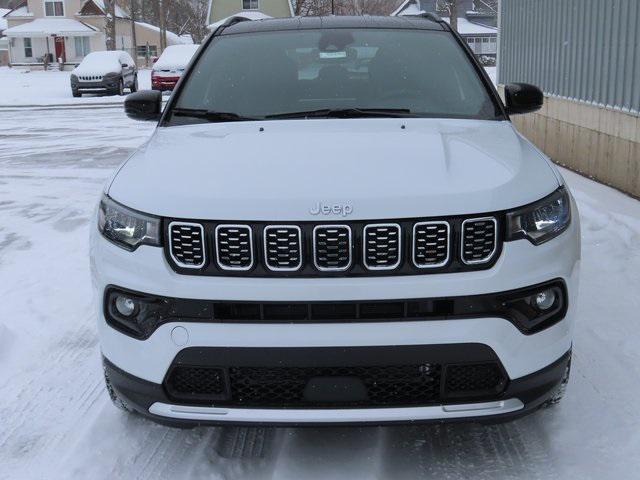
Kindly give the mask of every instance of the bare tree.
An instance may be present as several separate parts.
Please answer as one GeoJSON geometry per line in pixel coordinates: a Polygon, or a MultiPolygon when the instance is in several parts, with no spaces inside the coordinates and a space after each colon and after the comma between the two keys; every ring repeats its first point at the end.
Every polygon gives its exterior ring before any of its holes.
{"type": "Polygon", "coordinates": [[[494,14],[498,14],[498,6],[499,0],[475,0],[474,3],[477,10],[483,11],[494,14]]]}
{"type": "Polygon", "coordinates": [[[458,6],[459,0],[437,0],[437,10],[449,18],[449,23],[451,27],[454,31],[458,31],[458,6]]]}
{"type": "Polygon", "coordinates": [[[106,50],[116,50],[116,16],[115,14],[116,0],[104,0],[105,8],[105,20],[106,50]]]}

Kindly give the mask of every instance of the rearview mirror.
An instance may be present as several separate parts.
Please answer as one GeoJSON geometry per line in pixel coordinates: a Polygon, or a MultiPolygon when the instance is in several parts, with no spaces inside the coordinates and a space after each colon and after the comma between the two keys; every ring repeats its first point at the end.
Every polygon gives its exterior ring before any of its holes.
{"type": "Polygon", "coordinates": [[[538,87],[524,83],[512,83],[505,86],[505,103],[508,114],[521,114],[533,112],[539,110],[543,105],[544,97],[543,93],[538,87]]]}
{"type": "Polygon", "coordinates": [[[159,120],[162,110],[162,94],[160,91],[152,90],[145,90],[129,94],[126,98],[124,104],[125,108],[125,112],[128,117],[136,120],[155,121],[159,120]]]}

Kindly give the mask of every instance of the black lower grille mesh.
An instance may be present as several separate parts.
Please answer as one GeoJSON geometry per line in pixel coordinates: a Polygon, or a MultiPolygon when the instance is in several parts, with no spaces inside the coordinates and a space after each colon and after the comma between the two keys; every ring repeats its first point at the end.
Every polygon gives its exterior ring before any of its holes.
{"type": "Polygon", "coordinates": [[[434,363],[415,365],[321,367],[194,367],[181,365],[172,369],[165,383],[169,396],[178,401],[212,402],[218,406],[301,408],[344,406],[403,406],[436,404],[451,396],[472,398],[484,395],[500,393],[506,385],[506,379],[496,362],[478,364],[442,366],[434,363]]]}
{"type": "Polygon", "coordinates": [[[484,364],[458,365],[448,365],[446,373],[446,389],[448,394],[453,395],[463,395],[474,392],[496,393],[505,387],[506,380],[497,364],[493,363],[488,363],[484,364]]]}

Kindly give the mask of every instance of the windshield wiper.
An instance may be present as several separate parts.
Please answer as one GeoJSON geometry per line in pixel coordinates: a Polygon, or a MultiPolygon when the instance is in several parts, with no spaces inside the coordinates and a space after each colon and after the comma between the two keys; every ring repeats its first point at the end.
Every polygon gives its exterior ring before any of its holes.
{"type": "Polygon", "coordinates": [[[376,117],[401,118],[414,116],[409,109],[396,109],[374,108],[346,108],[342,109],[324,109],[308,111],[293,112],[269,115],[266,116],[267,119],[284,119],[307,118],[357,118],[376,117]]]}
{"type": "Polygon", "coordinates": [[[191,117],[205,120],[211,122],[224,122],[243,121],[262,120],[262,117],[250,117],[231,112],[224,112],[202,109],[180,108],[175,108],[170,112],[174,115],[191,117]]]}

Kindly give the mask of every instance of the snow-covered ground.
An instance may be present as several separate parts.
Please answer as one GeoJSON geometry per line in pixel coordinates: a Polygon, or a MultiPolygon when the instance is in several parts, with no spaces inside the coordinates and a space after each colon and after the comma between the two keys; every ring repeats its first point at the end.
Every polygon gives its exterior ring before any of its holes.
{"type": "Polygon", "coordinates": [[[90,109],[0,111],[0,479],[90,478],[95,479],[171,478],[384,479],[570,479],[637,478],[640,467],[640,410],[634,406],[640,394],[640,339],[638,332],[640,304],[640,202],[570,172],[564,172],[581,209],[583,233],[582,285],[574,352],[573,374],[566,399],[558,408],[540,412],[512,423],[495,426],[459,425],[370,428],[244,429],[201,428],[183,431],[163,427],[136,417],[129,417],[112,407],[103,385],[88,265],[88,228],[102,184],[113,169],[152,133],[153,124],[129,121],[119,107],[90,109]]]}
{"type": "MultiPolygon", "coordinates": [[[[18,68],[0,67],[0,106],[33,105],[78,104],[113,103],[123,103],[125,96],[84,95],[79,98],[73,98],[70,85],[70,71],[59,72],[54,71],[30,70],[26,68],[18,68]]],[[[151,69],[139,69],[139,89],[151,89],[151,69]]]]}

